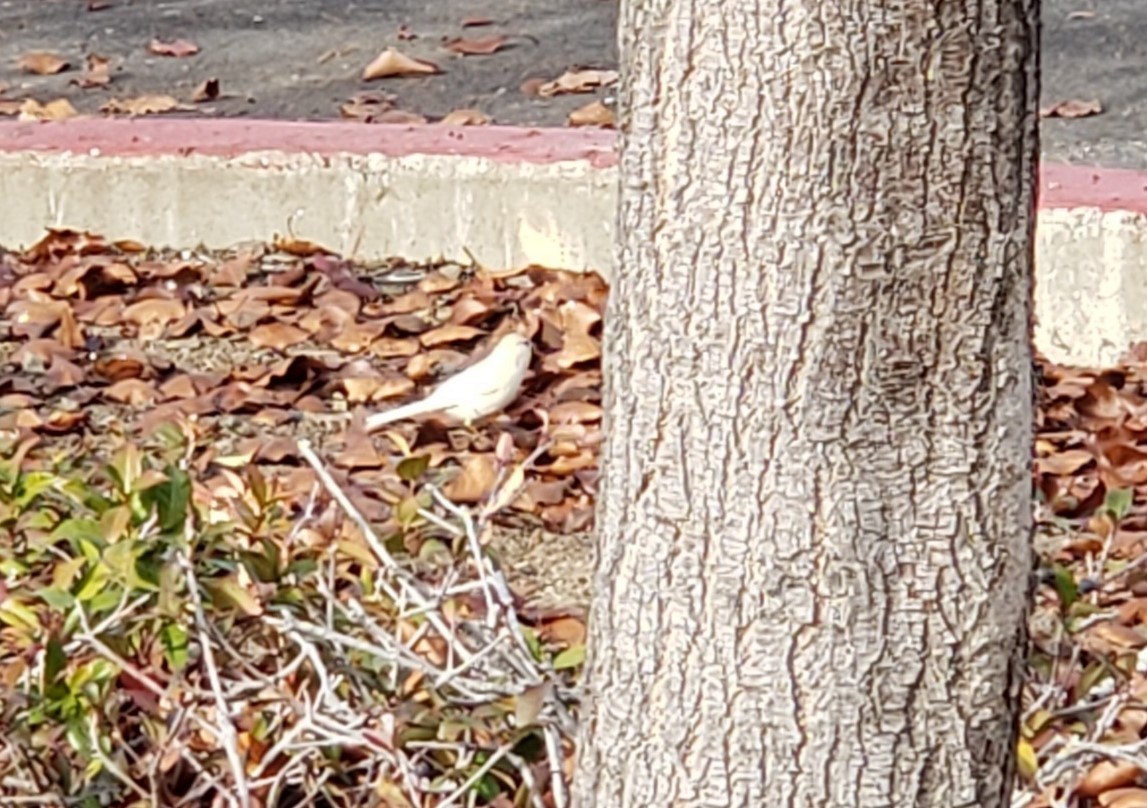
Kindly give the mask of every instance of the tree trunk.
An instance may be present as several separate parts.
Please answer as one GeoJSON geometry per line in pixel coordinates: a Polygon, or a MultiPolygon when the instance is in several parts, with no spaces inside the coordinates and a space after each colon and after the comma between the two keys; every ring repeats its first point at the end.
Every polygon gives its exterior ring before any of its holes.
{"type": "Polygon", "coordinates": [[[661,808],[665,806],[1000,806],[1008,804],[1030,576],[1031,304],[1037,109],[1037,0],[844,0],[622,0],[622,174],[618,260],[606,323],[607,442],[598,511],[600,546],[590,631],[589,692],[575,782],[575,805],[591,808],[661,808]]]}

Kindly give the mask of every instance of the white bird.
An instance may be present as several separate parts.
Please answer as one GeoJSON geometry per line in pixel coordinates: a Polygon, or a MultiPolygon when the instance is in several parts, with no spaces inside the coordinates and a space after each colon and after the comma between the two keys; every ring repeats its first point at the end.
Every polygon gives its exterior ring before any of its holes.
{"type": "Polygon", "coordinates": [[[501,338],[487,356],[443,382],[424,399],[369,416],[364,423],[366,431],[371,432],[388,423],[431,413],[439,413],[469,425],[475,421],[500,411],[516,398],[531,361],[532,345],[530,339],[514,331],[501,338]]]}

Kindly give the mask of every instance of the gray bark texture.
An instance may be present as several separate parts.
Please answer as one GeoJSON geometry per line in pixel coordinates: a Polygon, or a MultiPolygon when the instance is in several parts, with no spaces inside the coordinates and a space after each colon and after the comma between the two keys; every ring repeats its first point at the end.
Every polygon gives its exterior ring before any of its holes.
{"type": "Polygon", "coordinates": [[[660,808],[664,806],[991,807],[1008,804],[1030,578],[1032,393],[1030,334],[1037,114],[1038,0],[622,0],[622,146],[618,260],[605,325],[607,435],[598,508],[599,554],[590,627],[586,701],[573,802],[581,808],[660,808]]]}

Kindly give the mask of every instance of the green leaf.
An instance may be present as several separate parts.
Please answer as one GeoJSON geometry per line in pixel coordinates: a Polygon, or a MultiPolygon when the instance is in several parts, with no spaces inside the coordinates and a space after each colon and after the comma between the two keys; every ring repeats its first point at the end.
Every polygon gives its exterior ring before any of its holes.
{"type": "Polygon", "coordinates": [[[92,616],[95,617],[105,612],[109,612],[118,607],[122,597],[122,589],[117,586],[109,586],[94,595],[87,603],[88,609],[92,616]]]}
{"type": "Polygon", "coordinates": [[[74,547],[78,547],[81,540],[85,540],[89,542],[102,545],[103,539],[99,521],[89,518],[68,518],[59,524],[51,535],[53,542],[62,538],[68,540],[74,547]]]}
{"type": "Polygon", "coordinates": [[[137,554],[141,549],[130,542],[123,542],[111,545],[103,554],[102,559],[107,566],[114,574],[118,581],[123,582],[127,581],[133,569],[137,554]]]}
{"type": "Polygon", "coordinates": [[[191,498],[191,484],[189,476],[185,471],[174,466],[169,466],[166,470],[168,479],[147,489],[143,494],[145,504],[156,511],[161,531],[165,533],[177,532],[182,530],[188,516],[191,498]]]}
{"type": "Polygon", "coordinates": [[[47,604],[52,608],[60,612],[66,611],[72,608],[76,601],[75,596],[70,592],[57,587],[48,587],[38,591],[36,594],[47,604]]]}
{"type": "Polygon", "coordinates": [[[1052,568],[1053,577],[1052,584],[1059,598],[1061,613],[1065,614],[1079,598],[1078,586],[1071,571],[1062,565],[1054,564],[1052,568]]]}
{"type": "Polygon", "coordinates": [[[255,501],[263,510],[271,501],[270,492],[264,477],[258,466],[253,465],[248,468],[247,481],[255,501]]]}
{"type": "Polygon", "coordinates": [[[91,749],[87,727],[83,718],[74,718],[68,721],[66,735],[67,740],[72,749],[82,757],[86,759],[91,757],[91,749]]]}
{"type": "Polygon", "coordinates": [[[404,458],[397,466],[397,471],[398,475],[402,480],[412,483],[420,479],[428,467],[431,459],[429,454],[404,458]]]}
{"type": "Polygon", "coordinates": [[[173,672],[180,672],[188,663],[189,651],[188,634],[183,627],[175,623],[166,624],[159,635],[163,645],[166,659],[173,672]]]}
{"type": "Polygon", "coordinates": [[[142,459],[138,448],[129,442],[114,458],[108,468],[108,473],[120,493],[126,496],[135,490],[136,482],[143,472],[142,459]]]}
{"type": "Polygon", "coordinates": [[[223,578],[203,581],[203,586],[207,590],[216,606],[236,608],[251,617],[262,615],[264,610],[262,603],[233,575],[223,578]]]}
{"type": "Polygon", "coordinates": [[[270,539],[262,538],[258,541],[263,552],[240,552],[240,558],[252,578],[260,582],[269,583],[277,582],[279,575],[279,567],[280,561],[278,548],[270,539]]]}
{"type": "Polygon", "coordinates": [[[522,633],[527,645],[535,660],[542,660],[542,645],[536,632],[528,626],[521,626],[522,633]]]}
{"type": "Polygon", "coordinates": [[[584,644],[578,644],[570,647],[561,652],[554,658],[553,667],[556,670],[570,669],[579,666],[584,662],[586,655],[586,649],[584,644]]]}
{"type": "Polygon", "coordinates": [[[162,615],[174,618],[181,614],[183,606],[182,588],[185,577],[176,564],[170,563],[161,566],[159,574],[159,594],[157,608],[162,615]]]}
{"type": "Polygon", "coordinates": [[[128,536],[132,520],[132,510],[126,506],[119,506],[107,510],[101,516],[99,524],[101,537],[107,544],[113,544],[128,536]]]}
{"type": "Polygon", "coordinates": [[[418,512],[422,505],[418,497],[413,495],[406,497],[398,503],[394,510],[394,514],[400,524],[405,528],[411,527],[416,521],[420,519],[418,512]]]}
{"type": "Polygon", "coordinates": [[[15,504],[22,510],[30,505],[45,492],[53,488],[56,484],[58,479],[56,475],[50,472],[36,471],[26,473],[20,476],[15,504]]]}
{"type": "Polygon", "coordinates": [[[41,629],[41,624],[38,616],[35,611],[22,601],[11,595],[0,603],[0,622],[17,629],[30,630],[38,633],[41,629]]]}
{"type": "Polygon", "coordinates": [[[76,593],[77,599],[81,602],[87,602],[93,599],[101,592],[106,590],[107,585],[111,580],[113,576],[112,570],[101,561],[92,567],[83,579],[79,589],[76,593]]]}
{"type": "Polygon", "coordinates": [[[318,569],[318,562],[312,558],[302,558],[292,562],[288,567],[286,571],[287,575],[293,576],[297,579],[304,579],[313,573],[318,569]]]}
{"type": "Polygon", "coordinates": [[[452,555],[449,546],[442,541],[437,539],[428,539],[419,547],[418,558],[442,566],[446,566],[452,562],[452,555]]]}
{"type": "Polygon", "coordinates": [[[1115,489],[1107,492],[1104,502],[1104,509],[1117,521],[1122,520],[1131,510],[1133,499],[1133,489],[1115,489]]]}
{"type": "Polygon", "coordinates": [[[1080,700],[1084,699],[1099,682],[1109,677],[1110,673],[1108,666],[1097,660],[1088,665],[1079,677],[1075,687],[1074,698],[1080,700]]]}
{"type": "Polygon", "coordinates": [[[77,557],[61,561],[55,565],[52,571],[52,585],[62,590],[69,589],[79,573],[87,562],[83,557],[77,557]]]}
{"type": "Polygon", "coordinates": [[[489,802],[497,798],[501,790],[497,780],[489,774],[486,774],[475,783],[474,790],[483,801],[489,802]]]}
{"type": "Polygon", "coordinates": [[[59,675],[67,667],[68,657],[57,637],[53,635],[46,643],[43,673],[43,685],[45,689],[56,681],[59,675]]]}

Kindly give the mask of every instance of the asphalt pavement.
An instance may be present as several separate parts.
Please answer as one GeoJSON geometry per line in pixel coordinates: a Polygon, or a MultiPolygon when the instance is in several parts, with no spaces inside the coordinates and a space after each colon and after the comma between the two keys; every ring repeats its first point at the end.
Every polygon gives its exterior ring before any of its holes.
{"type": "MultiPolygon", "coordinates": [[[[614,91],[607,87],[585,95],[536,96],[522,90],[575,68],[617,68],[617,0],[183,0],[0,0],[0,101],[33,97],[42,102],[66,97],[80,113],[95,114],[108,101],[161,93],[189,103],[196,87],[208,79],[217,79],[221,97],[197,104],[195,114],[320,121],[341,117],[340,107],[362,92],[390,93],[392,107],[436,119],[458,109],[476,109],[501,124],[564,126],[570,112],[594,99],[610,102],[614,91]],[[435,64],[442,71],[433,75],[362,81],[362,69],[387,46],[435,64]],[[20,58],[34,51],[50,51],[71,62],[71,69],[52,75],[30,75],[19,69],[20,58]],[[80,87],[85,57],[93,53],[111,59],[110,83],[102,87],[80,87]],[[496,53],[462,56],[444,47],[444,41],[459,37],[478,42],[500,40],[496,53]],[[199,52],[187,57],[160,56],[147,49],[152,40],[193,42],[199,52]]],[[[1051,161],[1142,168],[1147,162],[1147,0],[1043,0],[1043,104],[1069,100],[1098,101],[1104,110],[1093,117],[1044,120],[1042,129],[1043,153],[1051,161]]]]}

